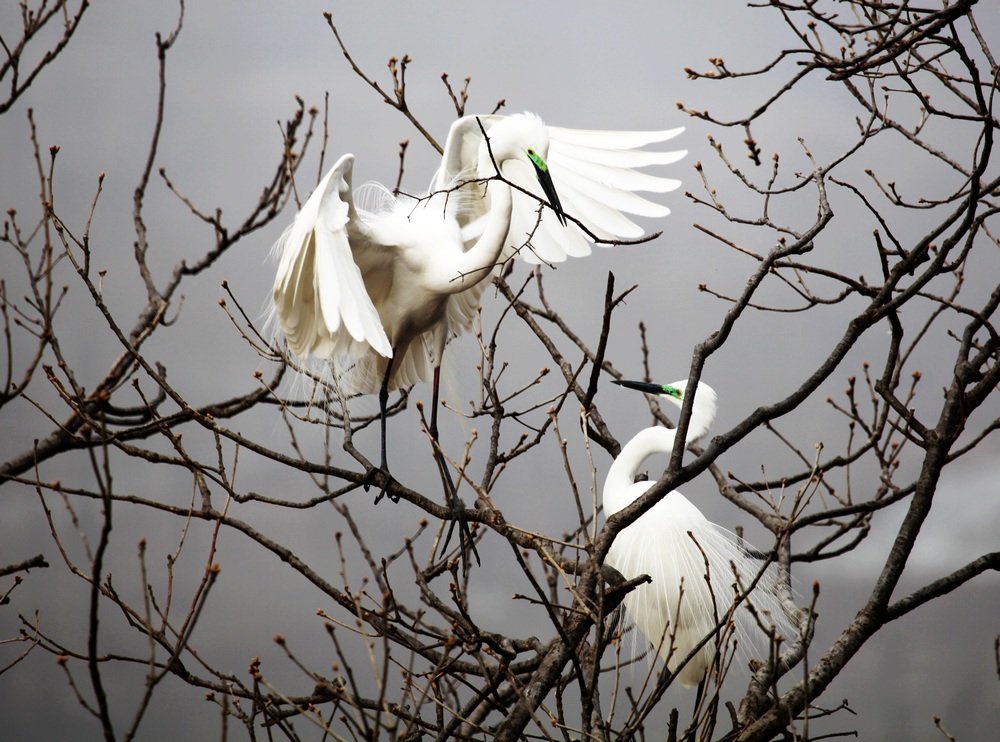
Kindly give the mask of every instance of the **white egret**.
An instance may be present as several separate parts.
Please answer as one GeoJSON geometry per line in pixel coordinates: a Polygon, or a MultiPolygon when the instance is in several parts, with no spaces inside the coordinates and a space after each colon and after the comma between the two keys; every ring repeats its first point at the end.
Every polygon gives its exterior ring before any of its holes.
{"type": "MultiPolygon", "coordinates": [[[[628,580],[647,574],[653,580],[630,591],[623,600],[624,609],[686,688],[698,684],[700,688],[717,655],[718,641],[713,637],[677,672],[682,662],[707,635],[714,632],[734,602],[736,591],[745,592],[762,567],[735,535],[708,521],[698,508],[677,490],[670,492],[634,522],[617,534],[605,560],[628,580]]],[[[659,453],[671,455],[677,431],[656,425],[639,432],[623,448],[609,470],[603,491],[603,504],[606,518],[625,508],[653,486],[653,481],[635,482],[636,473],[649,456],[659,453]]],[[[748,642],[761,633],[754,615],[747,607],[750,602],[765,626],[769,620],[783,636],[789,636],[789,621],[779,596],[776,569],[771,566],[733,616],[737,641],[748,642]]],[[[717,395],[707,384],[698,383],[686,438],[687,445],[702,437],[711,426],[717,411],[717,395]]],[[[614,381],[623,386],[654,394],[682,406],[687,385],[686,380],[667,385],[629,381],[614,381]]]]}
{"type": "Polygon", "coordinates": [[[677,161],[685,152],[648,152],[636,148],[674,137],[681,129],[656,132],[596,132],[548,127],[535,114],[509,116],[464,117],[451,126],[441,165],[433,180],[430,194],[420,199],[391,197],[383,188],[385,205],[377,214],[356,208],[351,183],[354,156],[344,154],[319,184],[273,250],[281,256],[273,288],[274,311],[291,351],[302,359],[329,359],[345,394],[379,393],[382,441],[381,468],[388,484],[385,438],[385,412],[389,390],[433,378],[431,433],[436,442],[439,368],[446,341],[471,326],[486,279],[501,262],[515,255],[531,262],[556,262],[591,250],[580,224],[601,240],[639,238],[643,231],[621,213],[663,217],[670,211],[635,194],[636,189],[663,192],[678,188],[679,181],[639,173],[634,168],[677,161]],[[577,223],[567,224],[557,192],[577,223]]]}

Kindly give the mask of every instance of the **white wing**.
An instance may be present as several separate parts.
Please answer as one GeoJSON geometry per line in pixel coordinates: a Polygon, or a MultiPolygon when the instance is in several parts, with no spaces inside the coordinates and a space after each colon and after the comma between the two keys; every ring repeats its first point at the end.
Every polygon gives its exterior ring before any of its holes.
{"type": "Polygon", "coordinates": [[[341,157],[319,184],[273,249],[280,259],[272,294],[277,317],[290,349],[302,359],[340,357],[346,356],[359,359],[372,352],[387,357],[392,356],[392,347],[369,295],[354,254],[359,252],[370,263],[379,249],[354,207],[351,185],[353,155],[348,154],[341,157]]]}
{"type": "MultiPolygon", "coordinates": [[[[684,128],[659,131],[600,131],[549,127],[549,149],[547,162],[556,190],[566,214],[578,220],[598,240],[613,241],[635,239],[643,235],[643,230],[624,214],[648,217],[663,217],[670,213],[667,207],[637,195],[637,191],[666,193],[682,185],[679,180],[639,172],[635,169],[675,163],[686,155],[686,151],[642,150],[645,146],[666,141],[678,135],[684,128]]],[[[509,244],[502,257],[517,256],[530,263],[557,262],[590,254],[592,239],[574,223],[562,227],[550,209],[540,209],[540,202],[515,190],[509,244]]],[[[503,116],[466,116],[453,124],[449,132],[441,167],[432,184],[432,191],[445,190],[475,179],[479,146],[486,132],[503,116]]],[[[458,190],[458,216],[467,244],[482,232],[490,199],[480,184],[469,184],[458,190]]],[[[510,176],[518,186],[545,200],[534,173],[527,166],[508,168],[510,176]]]]}
{"type": "MultiPolygon", "coordinates": [[[[674,490],[617,535],[605,561],[629,580],[647,573],[653,580],[628,593],[622,602],[628,614],[673,671],[697,644],[719,624],[733,605],[737,587],[741,592],[752,584],[762,564],[747,555],[747,546],[734,534],[708,521],[698,508],[679,492],[674,490]]],[[[734,620],[721,630],[722,646],[731,652],[734,645],[741,658],[749,658],[751,651],[767,652],[767,640],[760,626],[771,626],[787,640],[795,636],[794,625],[779,597],[780,583],[776,567],[772,564],[761,576],[748,598],[736,609],[734,620]]],[[[677,676],[685,687],[700,683],[716,652],[717,640],[708,641],[677,676]]],[[[635,483],[623,501],[629,504],[653,485],[649,482],[635,483]]]]}
{"type": "MultiPolygon", "coordinates": [[[[724,560],[715,560],[717,536],[714,527],[690,501],[677,491],[673,491],[617,536],[607,556],[607,562],[629,580],[647,573],[653,581],[638,587],[625,596],[623,604],[628,614],[673,671],[687,655],[716,625],[716,616],[722,617],[732,602],[732,591],[726,587],[733,582],[732,573],[724,560]],[[706,582],[706,556],[711,568],[717,568],[721,573],[711,575],[711,583],[706,582]],[[688,532],[696,536],[701,547],[695,545],[688,532]]],[[[703,678],[715,652],[715,643],[710,640],[682,670],[678,680],[686,686],[697,683],[703,678]]],[[[642,482],[632,485],[639,494],[650,488],[651,482],[642,482]]]]}

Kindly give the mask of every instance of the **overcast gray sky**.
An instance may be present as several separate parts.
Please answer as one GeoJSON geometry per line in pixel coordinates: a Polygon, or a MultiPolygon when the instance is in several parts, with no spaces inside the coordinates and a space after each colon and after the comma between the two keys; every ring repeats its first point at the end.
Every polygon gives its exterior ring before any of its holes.
{"type": "MultiPolygon", "coordinates": [[[[346,44],[365,71],[388,86],[387,57],[411,55],[406,91],[415,114],[442,141],[454,113],[439,76],[446,71],[455,85],[471,74],[469,113],[488,113],[502,97],[508,112],[531,110],[555,126],[618,129],[689,128],[675,143],[691,154],[667,172],[693,191],[701,187],[692,165],[701,160],[713,175],[721,174],[705,136],[711,131],[745,167],[741,130],[720,132],[677,111],[676,101],[723,116],[744,112],[770,90],[774,80],[750,79],[716,85],[686,79],[683,67],[707,68],[707,57],[722,55],[731,70],[760,64],[792,37],[773,13],[731,2],[363,3],[189,2],[179,40],[167,61],[167,110],[158,163],[195,204],[237,220],[248,211],[280,158],[279,122],[293,114],[296,94],[320,109],[328,91],[330,124],[327,167],[344,151],[356,154],[355,182],[395,180],[400,140],[410,139],[404,187],[415,192],[427,186],[437,157],[404,117],[391,109],[351,71],[321,13],[330,10],[346,44]]],[[[102,171],[106,179],[92,230],[95,263],[108,269],[104,286],[112,306],[129,319],[144,298],[132,259],[131,199],[149,144],[156,100],[155,33],[173,30],[178,10],[171,2],[96,2],[66,51],[0,121],[0,208],[16,208],[25,224],[37,214],[37,191],[26,110],[32,107],[42,147],[57,143],[56,208],[66,222],[83,223],[102,171]]],[[[665,234],[652,244],[611,249],[561,266],[547,279],[552,298],[582,332],[596,340],[607,270],[614,270],[619,286],[640,285],[615,320],[617,331],[608,356],[637,379],[642,373],[636,324],[647,320],[654,366],[664,383],[687,376],[692,346],[716,328],[728,305],[696,290],[702,282],[732,296],[753,267],[692,228],[692,223],[722,224],[677,192],[661,198],[674,212],[665,222],[645,224],[665,234]]],[[[289,213],[242,244],[186,291],[178,327],[150,351],[170,359],[170,378],[196,402],[249,388],[258,363],[218,308],[223,278],[251,310],[263,306],[274,276],[267,252],[293,215],[289,213]]],[[[704,372],[722,399],[718,431],[798,386],[843,319],[823,312],[808,321],[752,317],[704,372]]],[[[236,672],[277,632],[316,631],[316,596],[266,560],[240,570],[240,543],[233,537],[219,555],[227,574],[205,619],[236,672]]],[[[1000,517],[995,476],[1000,447],[995,438],[941,481],[950,505],[933,513],[913,562],[915,581],[939,575],[990,549],[1000,517]]],[[[766,158],[779,150],[788,169],[809,167],[796,140],[802,136],[821,162],[850,142],[854,112],[844,94],[816,79],[781,116],[768,117],[754,130],[766,158]]],[[[938,609],[942,622],[925,626],[926,650],[943,643],[939,661],[963,662],[961,671],[988,684],[992,667],[982,653],[998,627],[997,579],[986,578],[980,587],[938,609]],[[993,615],[969,629],[969,646],[944,644],[949,613],[993,615]]],[[[76,705],[46,656],[35,654],[36,667],[0,678],[0,717],[21,719],[24,739],[64,721],[84,740],[100,732],[76,705]],[[45,713],[27,720],[23,709],[44,701],[45,713]]],[[[55,591],[82,591],[54,574],[62,573],[33,492],[2,492],[0,564],[44,550],[55,567],[23,588],[67,633],[80,616],[60,616],[55,591]]],[[[146,208],[154,266],[166,273],[180,258],[203,254],[212,236],[153,175],[146,208]]],[[[74,286],[61,320],[65,351],[96,380],[119,349],[79,287],[74,286]]],[[[276,535],[336,568],[330,535],[338,526],[331,510],[328,523],[275,518],[276,535]]],[[[842,422],[820,403],[780,428],[808,449],[814,442],[842,441],[842,422]]],[[[751,478],[789,463],[762,434],[726,456],[721,466],[751,478]]],[[[934,685],[930,671],[899,701],[927,738],[929,713],[944,712],[956,694],[934,685]]],[[[136,515],[124,514],[116,557],[126,575],[133,569],[135,534],[149,535],[161,558],[177,535],[171,528],[158,539],[136,515]]],[[[27,404],[0,431],[0,447],[7,455],[49,430],[50,424],[27,404]]],[[[530,477],[510,477],[505,510],[508,519],[543,517],[555,532],[574,524],[556,512],[537,513],[538,498],[516,498],[518,485],[530,490],[530,477]]],[[[804,569],[798,580],[841,579],[885,558],[886,540],[876,536],[838,567],[840,574],[804,569]]],[[[711,518],[731,527],[747,524],[704,477],[685,488],[711,518]]],[[[623,439],[649,422],[642,398],[625,398],[605,412],[615,433],[623,439]]],[[[899,721],[898,709],[863,693],[851,698],[861,730],[899,721]]],[[[466,337],[451,346],[452,387],[461,400],[475,394],[463,372],[477,358],[474,344],[466,337]]],[[[831,265],[848,258],[874,273],[849,226],[830,231],[841,244],[824,243],[831,265]]],[[[907,669],[913,644],[895,649],[892,636],[872,641],[871,656],[907,669]]],[[[880,342],[874,337],[856,349],[827,392],[834,396],[880,342]]],[[[394,419],[390,452],[403,467],[415,417],[394,419]]],[[[932,177],[918,162],[892,161],[889,151],[884,164],[899,181],[932,177]]],[[[260,464],[241,473],[267,492],[290,486],[260,464]]],[[[166,692],[158,710],[200,701],[184,687],[166,692]]],[[[950,346],[928,354],[926,373],[949,372],[950,346]]],[[[311,186],[318,164],[316,146],[299,175],[311,186]]],[[[848,617],[853,606],[848,599],[825,606],[828,616],[848,617]]],[[[142,472],[123,472],[125,486],[172,486],[145,482],[142,472]]],[[[54,465],[43,477],[73,476],[76,463],[54,465]]],[[[173,739],[175,734],[150,723],[145,739],[173,739]]],[[[463,424],[451,417],[443,424],[456,446],[463,424]]],[[[210,709],[175,724],[216,723],[210,709]]],[[[0,615],[0,639],[16,630],[9,612],[0,615]]],[[[831,691],[831,707],[849,692],[845,683],[831,691]]],[[[273,420],[256,430],[261,435],[282,434],[273,420]]],[[[812,218],[789,209],[788,220],[802,225],[812,218]]],[[[0,258],[5,277],[17,267],[5,253],[0,258]]],[[[0,10],[0,25],[14,23],[9,6],[0,10]]],[[[1000,721],[995,705],[976,720],[1000,721]]],[[[599,481],[610,462],[598,451],[599,481]]],[[[529,379],[544,360],[517,371],[529,379]]],[[[731,185],[722,193],[738,204],[739,191],[731,185]]],[[[929,382],[922,393],[935,395],[942,383],[929,382]]],[[[902,513],[886,518],[889,535],[902,513]]],[[[507,585],[493,591],[506,601],[507,585]]],[[[854,208],[843,198],[834,209],[854,208]]]]}

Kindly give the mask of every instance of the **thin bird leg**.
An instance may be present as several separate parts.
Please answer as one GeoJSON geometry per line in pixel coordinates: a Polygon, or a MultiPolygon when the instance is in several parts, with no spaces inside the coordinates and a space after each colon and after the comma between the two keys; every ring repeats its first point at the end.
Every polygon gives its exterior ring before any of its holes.
{"type": "Polygon", "coordinates": [[[446,551],[456,523],[459,524],[460,549],[464,559],[469,550],[475,557],[477,565],[481,566],[481,561],[475,546],[465,512],[464,504],[458,496],[456,487],[451,477],[444,455],[440,448],[437,421],[437,414],[439,402],[440,365],[436,365],[434,371],[432,390],[432,406],[430,426],[429,430],[432,440],[433,454],[446,485],[449,506],[452,512],[449,528],[442,549],[442,554],[446,551]]]}
{"type": "MultiPolygon", "coordinates": [[[[375,505],[386,495],[392,477],[389,471],[387,461],[387,446],[386,442],[387,432],[387,405],[389,393],[389,385],[396,349],[393,347],[393,355],[387,359],[387,365],[380,389],[379,396],[381,432],[381,460],[379,468],[385,477],[381,491],[375,499],[375,505]]],[[[399,497],[389,493],[389,498],[394,502],[398,502],[399,497]]],[[[374,476],[375,470],[370,470],[365,479],[369,479],[374,476]]],[[[366,483],[365,487],[366,491],[370,485],[366,483]]]]}
{"type": "Polygon", "coordinates": [[[706,678],[702,678],[697,687],[696,693],[692,727],[683,739],[683,742],[692,742],[695,738],[698,726],[697,720],[705,690],[706,678]]]}
{"type": "Polygon", "coordinates": [[[437,417],[439,397],[440,365],[436,365],[434,369],[432,391],[432,405],[430,427],[430,433],[435,443],[439,442],[437,422],[437,417]]]}
{"type": "Polygon", "coordinates": [[[459,497],[443,456],[435,450],[435,459],[438,463],[439,469],[447,485],[449,504],[451,511],[450,524],[441,550],[442,554],[446,551],[457,522],[459,526],[460,551],[465,561],[470,550],[475,558],[477,565],[481,567],[481,560],[472,537],[468,519],[465,513],[464,505],[459,497]]]}

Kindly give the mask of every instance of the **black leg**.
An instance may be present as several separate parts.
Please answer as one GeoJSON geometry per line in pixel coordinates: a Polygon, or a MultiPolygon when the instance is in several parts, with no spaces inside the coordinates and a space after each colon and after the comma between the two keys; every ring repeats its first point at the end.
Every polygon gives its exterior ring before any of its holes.
{"type": "MultiPolygon", "coordinates": [[[[375,499],[376,504],[386,495],[391,478],[387,462],[387,446],[386,442],[387,430],[387,416],[386,412],[389,393],[389,383],[396,349],[393,347],[393,356],[388,359],[386,369],[379,392],[381,448],[381,456],[380,469],[385,478],[381,491],[375,499]]],[[[394,502],[398,502],[398,498],[389,493],[389,498],[394,502]]],[[[368,473],[369,478],[374,475],[374,470],[368,473]]],[[[366,491],[369,485],[365,484],[366,491]]]]}
{"type": "Polygon", "coordinates": [[[464,560],[469,550],[475,557],[478,566],[482,564],[474,543],[465,513],[464,505],[458,496],[456,487],[452,479],[444,456],[440,449],[437,422],[437,414],[439,403],[440,364],[434,370],[432,393],[432,406],[430,426],[434,456],[442,476],[446,483],[447,494],[452,515],[448,531],[442,548],[442,552],[446,551],[456,524],[458,522],[461,552],[464,560]]]}
{"type": "MultiPolygon", "coordinates": [[[[705,688],[706,679],[704,677],[699,683],[697,687],[694,707],[693,718],[697,720],[705,688]]],[[[696,736],[698,725],[695,723],[688,734],[683,738],[683,742],[694,742],[696,736]]]]}
{"type": "Polygon", "coordinates": [[[699,683],[697,687],[695,703],[695,711],[697,712],[698,708],[703,700],[703,697],[706,681],[704,677],[699,683]]]}
{"type": "Polygon", "coordinates": [[[436,443],[439,440],[438,435],[437,418],[439,399],[440,365],[436,365],[434,371],[432,389],[432,405],[430,427],[430,431],[432,438],[436,443]]]}

